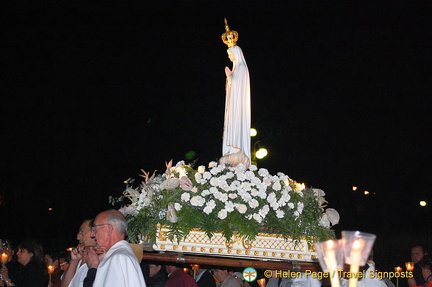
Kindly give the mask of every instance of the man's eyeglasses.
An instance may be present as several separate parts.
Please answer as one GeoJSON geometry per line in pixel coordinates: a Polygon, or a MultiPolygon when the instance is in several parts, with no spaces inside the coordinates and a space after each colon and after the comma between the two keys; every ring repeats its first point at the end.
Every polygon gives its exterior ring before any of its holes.
{"type": "Polygon", "coordinates": [[[96,227],[107,225],[112,225],[110,224],[99,224],[97,225],[93,225],[91,228],[92,231],[95,231],[96,229],[96,227]]]}

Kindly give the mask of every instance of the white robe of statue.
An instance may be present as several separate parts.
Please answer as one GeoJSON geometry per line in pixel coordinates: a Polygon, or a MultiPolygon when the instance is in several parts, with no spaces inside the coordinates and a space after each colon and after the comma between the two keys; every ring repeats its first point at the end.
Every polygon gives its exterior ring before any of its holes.
{"type": "Polygon", "coordinates": [[[251,162],[251,141],[250,137],[251,117],[250,81],[248,68],[241,49],[239,46],[234,46],[227,50],[230,59],[233,63],[233,67],[231,71],[227,66],[225,70],[227,76],[226,87],[226,99],[224,123],[223,142],[223,146],[222,151],[224,156],[236,153],[242,151],[248,158],[251,162]]]}
{"type": "Polygon", "coordinates": [[[123,240],[118,242],[110,248],[98,266],[95,280],[92,287],[117,287],[121,286],[128,287],[146,287],[143,276],[142,271],[136,256],[128,242],[123,240]]]}

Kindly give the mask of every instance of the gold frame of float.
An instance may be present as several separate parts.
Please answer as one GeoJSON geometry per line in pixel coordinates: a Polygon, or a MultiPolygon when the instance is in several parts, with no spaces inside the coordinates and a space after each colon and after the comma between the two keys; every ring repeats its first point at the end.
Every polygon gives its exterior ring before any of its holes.
{"type": "Polygon", "coordinates": [[[311,262],[316,261],[317,255],[313,249],[309,249],[307,241],[302,239],[297,244],[292,240],[286,240],[277,234],[259,233],[253,241],[249,241],[235,234],[230,241],[226,240],[222,233],[214,233],[211,239],[202,231],[198,229],[192,230],[184,239],[177,243],[177,241],[171,242],[168,238],[168,233],[169,229],[166,227],[158,227],[156,236],[157,240],[152,249],[156,251],[184,253],[190,253],[198,255],[206,255],[255,259],[268,260],[281,260],[294,261],[311,262]]]}

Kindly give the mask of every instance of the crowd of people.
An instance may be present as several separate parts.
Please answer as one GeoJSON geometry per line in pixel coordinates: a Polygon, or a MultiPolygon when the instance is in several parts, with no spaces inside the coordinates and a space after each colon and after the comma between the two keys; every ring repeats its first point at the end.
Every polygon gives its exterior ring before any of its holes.
{"type": "MultiPolygon", "coordinates": [[[[127,223],[124,216],[118,210],[109,210],[100,213],[94,219],[84,220],[79,228],[77,235],[78,246],[70,251],[43,250],[42,246],[30,239],[24,240],[14,247],[9,240],[0,240],[1,250],[0,286],[35,287],[108,287],[112,286],[147,287],[240,287],[258,286],[256,282],[250,284],[244,280],[242,273],[224,269],[196,269],[191,273],[186,272],[180,265],[163,265],[159,262],[148,262],[139,260],[127,241],[127,223]]],[[[432,287],[432,258],[423,246],[413,246],[411,250],[411,259],[414,264],[413,278],[409,278],[404,286],[432,287]]],[[[267,282],[267,287],[286,287],[293,286],[291,280],[283,280],[276,278],[270,278],[267,282]]]]}
{"type": "Polygon", "coordinates": [[[122,286],[139,287],[143,286],[152,287],[204,287],[214,287],[218,286],[227,287],[242,287],[245,282],[236,275],[232,275],[226,270],[216,269],[212,270],[202,269],[195,270],[195,278],[176,265],[164,265],[150,264],[144,261],[140,263],[126,239],[127,235],[127,223],[123,215],[118,210],[110,210],[99,213],[93,220],[84,220],[77,233],[78,246],[71,251],[63,252],[44,250],[41,245],[30,239],[26,239],[18,244],[15,251],[9,240],[1,240],[1,246],[2,262],[0,270],[0,286],[35,287],[97,287],[122,286]]]}

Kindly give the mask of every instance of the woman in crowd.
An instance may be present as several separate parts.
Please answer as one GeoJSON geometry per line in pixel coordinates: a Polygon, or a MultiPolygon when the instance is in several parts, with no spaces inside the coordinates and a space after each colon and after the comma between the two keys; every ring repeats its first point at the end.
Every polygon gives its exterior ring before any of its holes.
{"type": "Polygon", "coordinates": [[[32,240],[25,240],[18,245],[18,250],[16,254],[17,260],[23,267],[13,278],[10,277],[8,269],[4,264],[0,270],[0,274],[2,274],[5,285],[3,286],[32,287],[43,287],[47,286],[46,274],[46,270],[44,266],[43,252],[41,246],[36,243],[32,240]]]}

